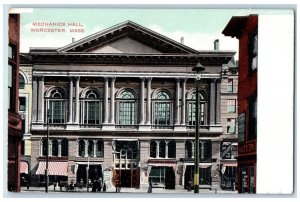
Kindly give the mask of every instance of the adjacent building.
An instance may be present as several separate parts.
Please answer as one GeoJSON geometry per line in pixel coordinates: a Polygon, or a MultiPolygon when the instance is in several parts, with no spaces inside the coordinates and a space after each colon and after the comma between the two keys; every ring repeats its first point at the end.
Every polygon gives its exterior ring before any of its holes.
{"type": "MultiPolygon", "coordinates": [[[[150,179],[154,186],[172,189],[183,189],[193,182],[195,133],[195,74],[191,69],[199,62],[207,68],[203,71],[200,107],[200,150],[200,174],[199,178],[200,188],[209,188],[214,189],[230,187],[235,182],[237,141],[236,128],[237,106],[237,78],[236,63],[232,60],[235,52],[218,50],[206,51],[198,51],[175,41],[131,21],[127,21],[91,35],[63,47],[55,48],[31,48],[29,53],[22,54],[24,63],[32,67],[31,167],[31,184],[42,186],[45,182],[45,163],[47,151],[49,151],[49,166],[50,182],[60,181],[77,182],[101,179],[109,188],[118,184],[124,187],[146,188],[150,179]],[[47,131],[49,131],[49,140],[47,145],[47,131]]],[[[218,48],[218,40],[214,44],[218,48]]]]}
{"type": "Polygon", "coordinates": [[[20,21],[20,14],[9,14],[9,30],[8,34],[9,38],[8,49],[8,73],[7,77],[8,85],[7,105],[8,109],[8,141],[7,148],[8,154],[7,181],[8,191],[13,191],[20,192],[20,170],[21,148],[21,142],[23,137],[22,128],[22,121],[21,117],[18,112],[18,100],[19,78],[19,61],[20,21]]]}
{"type": "Polygon", "coordinates": [[[238,149],[238,189],[239,193],[256,193],[256,160],[257,156],[256,152],[257,128],[257,82],[258,60],[258,15],[251,15],[249,16],[236,16],[231,18],[231,19],[223,31],[224,36],[236,37],[239,41],[239,62],[238,91],[238,136],[239,134],[238,141],[239,142],[238,149]]]}

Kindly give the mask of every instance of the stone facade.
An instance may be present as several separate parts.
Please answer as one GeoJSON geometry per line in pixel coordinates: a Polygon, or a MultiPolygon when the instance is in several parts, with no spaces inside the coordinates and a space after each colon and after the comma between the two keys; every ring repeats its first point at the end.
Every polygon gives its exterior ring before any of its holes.
{"type": "MultiPolygon", "coordinates": [[[[195,125],[195,115],[193,111],[195,107],[195,73],[191,70],[198,60],[206,67],[202,79],[203,87],[200,92],[203,99],[200,105],[202,111],[200,132],[201,158],[199,166],[204,174],[200,173],[200,188],[214,188],[219,189],[221,184],[220,171],[222,164],[221,151],[221,141],[236,142],[236,134],[226,134],[227,126],[227,117],[234,118],[234,115],[228,115],[225,110],[227,103],[222,92],[228,78],[222,77],[223,66],[228,64],[232,59],[235,52],[227,51],[197,51],[160,35],[137,24],[129,21],[110,28],[108,32],[99,33],[95,36],[88,37],[61,48],[46,50],[47,54],[41,57],[41,49],[32,49],[26,56],[31,59],[33,70],[33,84],[32,151],[31,169],[39,167],[45,156],[43,152],[37,152],[33,150],[45,150],[44,142],[49,122],[51,156],[50,161],[63,163],[68,161],[67,180],[77,182],[82,179],[86,182],[87,178],[94,180],[100,177],[109,188],[115,186],[120,182],[122,186],[143,188],[148,186],[149,179],[157,186],[174,189],[185,189],[193,174],[195,125]],[[62,152],[56,153],[56,140],[68,142],[67,154],[62,152]]],[[[42,175],[38,175],[32,170],[32,175],[38,176],[37,184],[43,180],[42,175]]],[[[234,164],[235,158],[226,160],[234,164]]],[[[230,98],[236,99],[234,92],[230,98]]],[[[226,152],[232,149],[231,143],[226,152]]],[[[62,145],[57,147],[64,150],[62,145]]]]}

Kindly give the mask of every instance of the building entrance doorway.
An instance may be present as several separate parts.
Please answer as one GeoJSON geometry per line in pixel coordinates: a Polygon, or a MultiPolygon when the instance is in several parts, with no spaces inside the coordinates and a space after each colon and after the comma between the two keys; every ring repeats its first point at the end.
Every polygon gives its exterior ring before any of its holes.
{"type": "Polygon", "coordinates": [[[101,179],[103,182],[102,167],[100,164],[94,165],[89,165],[89,166],[86,164],[79,164],[78,167],[76,177],[76,182],[78,183],[82,181],[83,181],[84,185],[86,185],[88,179],[92,182],[95,180],[101,179]],[[88,176],[87,174],[88,172],[88,176]]]}

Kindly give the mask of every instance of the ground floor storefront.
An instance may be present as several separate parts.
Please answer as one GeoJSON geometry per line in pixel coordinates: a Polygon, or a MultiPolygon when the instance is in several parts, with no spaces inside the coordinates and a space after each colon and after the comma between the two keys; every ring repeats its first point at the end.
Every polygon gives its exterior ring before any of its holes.
{"type": "MultiPolygon", "coordinates": [[[[102,186],[106,186],[109,189],[119,186],[129,188],[136,188],[143,189],[148,188],[150,181],[153,187],[168,189],[176,189],[181,190],[193,188],[194,178],[194,158],[189,156],[186,140],[182,139],[178,140],[172,139],[167,140],[131,139],[110,139],[91,138],[82,141],[82,138],[71,138],[67,140],[58,141],[57,146],[51,145],[52,155],[48,158],[49,184],[61,183],[62,182],[85,187],[89,184],[91,185],[96,182],[100,182],[102,186]],[[62,145],[68,145],[69,149],[66,152],[62,145]]],[[[211,156],[220,157],[219,146],[217,143],[209,144],[205,140],[205,144],[209,145],[209,152],[205,152],[203,147],[202,160],[199,164],[199,181],[201,189],[221,189],[221,184],[226,181],[225,176],[233,177],[237,172],[231,171],[228,166],[223,174],[220,169],[220,160],[211,156]]],[[[43,153],[43,140],[35,140],[33,139],[31,143],[41,150],[37,152],[32,156],[31,161],[30,177],[32,186],[45,186],[45,181],[46,159],[43,153]]]]}

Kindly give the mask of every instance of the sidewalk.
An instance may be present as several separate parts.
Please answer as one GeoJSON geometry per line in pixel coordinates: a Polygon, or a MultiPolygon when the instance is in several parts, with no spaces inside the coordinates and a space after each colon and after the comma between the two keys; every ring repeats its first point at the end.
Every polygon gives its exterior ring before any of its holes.
{"type": "MultiPolygon", "coordinates": [[[[48,189],[48,193],[63,193],[68,194],[75,193],[96,194],[96,193],[100,194],[113,193],[117,194],[128,193],[137,193],[142,194],[140,193],[145,193],[147,194],[148,189],[142,189],[130,188],[122,187],[120,193],[116,193],[116,192],[115,188],[107,189],[106,193],[102,191],[100,192],[91,192],[92,190],[90,187],[88,193],[86,188],[82,188],[82,189],[77,188],[74,190],[67,192],[65,188],[64,189],[63,187],[61,192],[59,187],[54,190],[54,186],[49,186],[48,189]]],[[[152,190],[152,194],[181,194],[189,194],[193,195],[194,194],[193,189],[190,193],[186,190],[177,190],[167,189],[157,188],[153,188],[152,190]]],[[[207,194],[237,194],[237,191],[223,190],[200,189],[200,193],[207,194]]],[[[33,193],[31,192],[40,193],[45,193],[45,187],[29,187],[28,191],[26,187],[21,187],[21,192],[24,193],[33,193]]]]}

